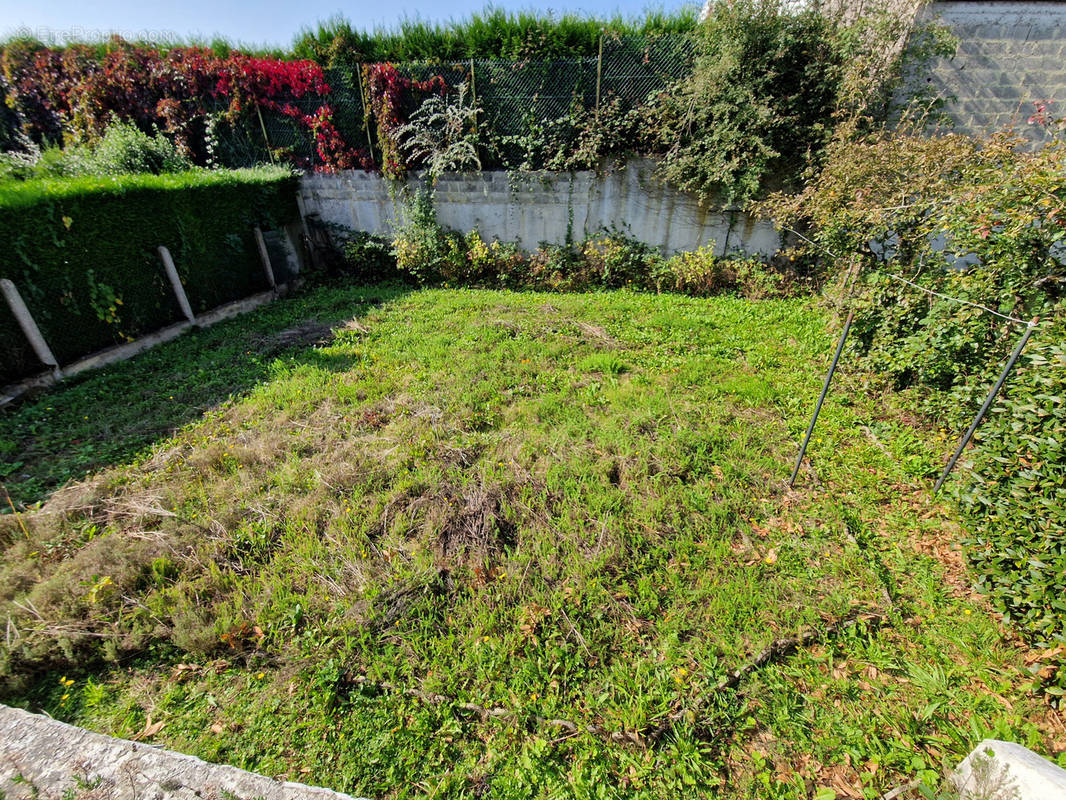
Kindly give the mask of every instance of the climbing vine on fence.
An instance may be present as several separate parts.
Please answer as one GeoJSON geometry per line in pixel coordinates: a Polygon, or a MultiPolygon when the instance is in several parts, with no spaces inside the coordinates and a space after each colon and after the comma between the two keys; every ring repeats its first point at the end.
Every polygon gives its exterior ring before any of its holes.
{"type": "Polygon", "coordinates": [[[366,152],[347,143],[334,125],[332,106],[327,101],[331,91],[320,66],[312,62],[262,58],[233,51],[222,58],[204,47],[177,47],[164,52],[156,48],[133,44],[115,36],[101,59],[89,45],[74,45],[58,50],[27,43],[5,45],[0,65],[9,88],[8,102],[20,113],[27,133],[40,143],[92,142],[102,135],[113,118],[133,122],[144,130],[157,129],[167,132],[186,156],[204,165],[210,156],[207,135],[209,118],[215,114],[232,125],[240,123],[254,131],[264,112],[281,117],[307,132],[314,144],[316,166],[328,170],[370,165],[366,152]]]}
{"type": "Polygon", "coordinates": [[[370,108],[376,123],[378,142],[381,152],[381,167],[384,174],[392,178],[403,177],[409,164],[402,151],[401,130],[408,120],[410,114],[427,94],[436,93],[443,96],[448,88],[442,76],[436,75],[421,81],[401,75],[393,63],[365,65],[361,70],[368,89],[370,108]]]}

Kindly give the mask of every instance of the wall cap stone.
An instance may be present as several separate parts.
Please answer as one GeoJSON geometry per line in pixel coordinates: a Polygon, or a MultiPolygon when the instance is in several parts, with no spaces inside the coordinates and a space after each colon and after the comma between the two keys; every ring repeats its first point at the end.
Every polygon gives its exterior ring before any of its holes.
{"type": "Polygon", "coordinates": [[[102,735],[40,715],[0,705],[0,796],[13,800],[28,798],[90,800],[314,800],[356,800],[349,795],[293,782],[284,782],[226,765],[211,764],[195,757],[135,742],[102,735]]]}

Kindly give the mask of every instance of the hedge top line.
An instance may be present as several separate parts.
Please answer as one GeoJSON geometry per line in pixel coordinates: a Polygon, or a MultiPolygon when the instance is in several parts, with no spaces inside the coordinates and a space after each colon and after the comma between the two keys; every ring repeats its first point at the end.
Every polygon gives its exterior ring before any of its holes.
{"type": "MultiPolygon", "coordinates": [[[[161,51],[185,48],[203,48],[223,57],[235,53],[288,60],[314,60],[324,64],[340,53],[334,43],[341,42],[346,60],[365,62],[447,60],[489,56],[502,59],[532,56],[538,47],[546,47],[553,52],[574,55],[594,55],[600,34],[626,35],[685,34],[698,27],[698,7],[687,6],[672,12],[649,11],[642,15],[603,17],[570,11],[557,16],[548,11],[509,11],[489,6],[467,17],[438,22],[406,18],[392,25],[369,29],[355,27],[347,18],[337,15],[300,28],[289,47],[243,43],[220,36],[209,39],[178,36],[125,40],[130,44],[153,47],[161,51]]],[[[13,44],[32,45],[58,50],[76,46],[95,48],[99,57],[106,55],[118,34],[66,39],[42,37],[30,29],[17,29],[0,41],[0,51],[13,44]]]]}
{"type": "Polygon", "coordinates": [[[143,190],[178,190],[241,184],[267,185],[295,176],[290,169],[273,165],[232,170],[196,169],[179,173],[147,174],[133,174],[110,176],[83,176],[71,178],[44,178],[31,181],[6,183],[0,189],[0,209],[23,208],[42,202],[87,195],[120,195],[143,190]]]}

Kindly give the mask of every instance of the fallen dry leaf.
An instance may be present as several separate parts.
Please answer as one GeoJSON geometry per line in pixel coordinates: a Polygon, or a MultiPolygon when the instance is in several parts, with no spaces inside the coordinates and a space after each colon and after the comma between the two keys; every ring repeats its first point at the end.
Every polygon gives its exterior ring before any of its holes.
{"type": "Polygon", "coordinates": [[[153,722],[150,714],[147,715],[145,727],[130,738],[135,741],[154,736],[162,730],[164,726],[164,721],[153,722]]]}

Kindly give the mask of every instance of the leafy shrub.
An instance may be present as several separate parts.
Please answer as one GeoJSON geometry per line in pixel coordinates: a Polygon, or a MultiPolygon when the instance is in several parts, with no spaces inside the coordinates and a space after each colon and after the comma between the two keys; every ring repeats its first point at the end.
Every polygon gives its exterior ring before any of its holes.
{"type": "MultiPolygon", "coordinates": [[[[856,312],[852,341],[866,365],[885,373],[899,388],[912,389],[931,418],[949,429],[961,430],[968,422],[1021,333],[1018,327],[971,304],[1024,320],[1039,316],[1053,321],[1066,307],[1066,176],[1062,169],[1066,143],[1058,139],[1036,153],[1019,149],[1019,139],[1005,133],[983,141],[955,135],[922,136],[886,132],[858,138],[840,136],[830,147],[826,167],[798,196],[777,196],[763,207],[783,225],[804,231],[840,273],[858,269],[854,296],[847,299],[856,312]],[[890,276],[899,275],[930,291],[962,299],[964,304],[923,292],[890,276]]],[[[968,554],[976,569],[978,585],[990,593],[997,606],[1035,643],[1064,638],[1062,531],[1066,522],[1066,494],[1062,450],[1062,323],[1045,323],[1034,333],[1029,357],[1010,378],[994,412],[981,426],[970,464],[957,469],[953,481],[972,535],[968,554]]]]}
{"type": "Polygon", "coordinates": [[[178,153],[172,142],[161,134],[148,135],[134,125],[115,119],[100,140],[92,145],[69,144],[65,149],[54,146],[39,148],[30,143],[28,148],[18,152],[0,154],[0,180],[30,180],[44,178],[65,178],[97,175],[158,174],[184,171],[193,168],[190,161],[178,153]]]}
{"type": "Polygon", "coordinates": [[[816,10],[796,11],[780,0],[737,0],[712,3],[709,19],[700,26],[697,39],[700,49],[693,75],[679,84],[667,103],[661,136],[669,148],[661,171],[677,187],[698,194],[703,202],[743,204],[762,193],[771,179],[779,185],[794,185],[817,160],[832,135],[845,63],[845,44],[832,20],[816,10]]]}
{"type": "MultiPolygon", "coordinates": [[[[956,491],[962,509],[976,525],[966,544],[978,575],[978,586],[990,596],[997,609],[1026,632],[1037,645],[1045,648],[1066,640],[1066,541],[1061,533],[1066,529],[1066,352],[1066,324],[1061,320],[1040,332],[1011,378],[1007,389],[977,433],[977,446],[963,465],[969,480],[956,491]]],[[[1066,669],[1062,672],[1056,694],[1066,695],[1066,669]]]]}
{"type": "Polygon", "coordinates": [[[161,134],[148,135],[131,123],[115,120],[108,127],[101,139],[93,148],[88,168],[93,174],[113,175],[143,173],[157,174],[184,171],[192,167],[188,159],[179,154],[171,141],[161,134]]]}
{"type": "Polygon", "coordinates": [[[693,251],[683,252],[663,261],[656,270],[657,288],[668,291],[673,291],[703,296],[720,292],[733,285],[733,277],[728,271],[729,263],[715,255],[713,242],[693,251]]]}
{"type": "Polygon", "coordinates": [[[500,285],[504,287],[517,289],[528,285],[528,259],[514,243],[503,243],[497,240],[486,243],[476,229],[465,236],[467,259],[470,263],[470,271],[475,281],[489,285],[500,285]]]}
{"type": "Polygon", "coordinates": [[[807,231],[821,253],[834,254],[838,269],[860,268],[856,300],[855,341],[871,366],[888,374],[899,388],[920,387],[946,393],[930,395],[929,408],[951,426],[961,424],[974,409],[987,382],[1016,339],[1016,332],[996,317],[969,306],[928,295],[887,276],[887,272],[904,276],[923,287],[1025,319],[1054,310],[1062,298],[1066,231],[1066,182],[1061,171],[1063,144],[1054,144],[1035,154],[1016,150],[1017,139],[1003,135],[984,142],[956,135],[928,136],[883,133],[857,140],[841,138],[831,146],[826,167],[798,196],[777,196],[763,208],[785,226],[807,231]]]}
{"type": "Polygon", "coordinates": [[[680,252],[655,264],[652,271],[652,277],[657,291],[671,291],[698,296],[710,296],[733,291],[751,299],[791,295],[795,290],[796,283],[789,274],[764,263],[757,258],[745,256],[724,257],[715,255],[715,243],[711,242],[696,250],[680,252]]]}
{"type": "Polygon", "coordinates": [[[470,276],[465,244],[458,233],[444,230],[437,222],[431,194],[428,189],[418,189],[408,205],[408,217],[399,228],[393,242],[393,251],[398,269],[414,278],[416,282],[423,285],[464,279],[470,276]]]}
{"type": "Polygon", "coordinates": [[[346,237],[342,247],[346,274],[357,282],[373,283],[390,281],[400,279],[400,275],[394,255],[391,241],[387,238],[360,231],[346,237]]]}
{"type": "Polygon", "coordinates": [[[16,151],[0,153],[0,183],[15,180],[24,180],[33,175],[35,166],[40,161],[40,153],[30,154],[16,151]]]}
{"type": "Polygon", "coordinates": [[[608,288],[618,288],[635,284],[639,286],[646,285],[651,272],[650,265],[660,257],[657,251],[641,242],[616,234],[609,234],[586,240],[581,249],[581,265],[577,279],[581,285],[608,288]]]}
{"type": "MultiPolygon", "coordinates": [[[[0,184],[0,248],[12,256],[0,262],[0,276],[14,281],[57,358],[63,363],[179,320],[180,313],[155,249],[164,244],[171,251],[193,308],[198,312],[267,288],[251,232],[254,226],[270,227],[296,218],[295,179],[286,169],[226,171],[41,180],[0,184]]],[[[0,315],[0,380],[10,380],[37,366],[14,323],[0,315]]]]}
{"type": "Polygon", "coordinates": [[[750,257],[716,257],[712,243],[694,252],[683,252],[665,259],[657,249],[613,230],[588,238],[578,246],[542,243],[536,251],[526,255],[514,243],[486,242],[476,230],[464,235],[443,229],[437,221],[429,191],[417,192],[408,209],[407,222],[399,229],[392,245],[398,271],[422,284],[469,285],[550,291],[585,291],[614,288],[661,292],[674,291],[703,296],[732,291],[753,298],[793,294],[801,284],[789,273],[750,257]]]}
{"type": "Polygon", "coordinates": [[[525,282],[529,288],[548,291],[575,291],[582,288],[574,278],[578,272],[580,255],[572,246],[542,243],[538,249],[530,254],[525,282]]]}

